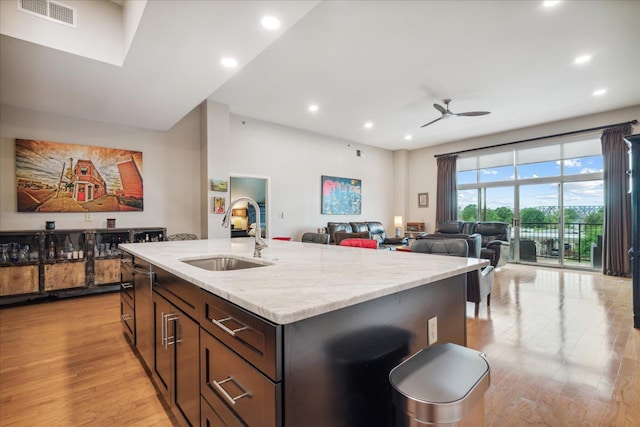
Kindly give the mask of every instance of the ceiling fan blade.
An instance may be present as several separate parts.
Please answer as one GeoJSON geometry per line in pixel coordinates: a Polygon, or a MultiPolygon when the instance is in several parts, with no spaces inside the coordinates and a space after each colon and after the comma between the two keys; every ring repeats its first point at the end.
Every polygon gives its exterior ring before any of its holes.
{"type": "Polygon", "coordinates": [[[439,118],[438,118],[430,122],[425,124],[426,125],[421,126],[421,128],[425,127],[438,121],[442,119],[442,117],[441,117],[439,118]]]}
{"type": "Polygon", "coordinates": [[[446,109],[438,104],[434,103],[433,105],[435,109],[436,109],[443,114],[445,114],[446,110],[446,109]]]}
{"type": "Polygon", "coordinates": [[[474,112],[457,113],[456,116],[479,116],[486,115],[490,114],[490,112],[484,111],[472,111],[474,112]]]}

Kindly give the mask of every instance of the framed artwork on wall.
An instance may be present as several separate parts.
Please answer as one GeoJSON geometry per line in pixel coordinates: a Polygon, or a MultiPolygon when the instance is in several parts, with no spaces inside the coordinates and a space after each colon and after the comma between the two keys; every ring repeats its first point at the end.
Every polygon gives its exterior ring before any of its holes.
{"type": "Polygon", "coordinates": [[[211,179],[211,191],[222,192],[227,192],[228,190],[228,181],[219,179],[211,179]]]}
{"type": "Polygon", "coordinates": [[[224,214],[226,211],[226,201],[225,197],[213,197],[213,203],[212,207],[213,213],[218,214],[224,214]]]}
{"type": "Polygon", "coordinates": [[[429,194],[427,193],[418,193],[418,207],[420,208],[424,208],[429,207],[429,194]]]}
{"type": "Polygon", "coordinates": [[[321,214],[328,215],[361,215],[362,194],[361,189],[361,180],[357,179],[328,176],[322,176],[321,187],[321,214]]]}
{"type": "Polygon", "coordinates": [[[17,212],[98,212],[143,211],[143,195],[142,152],[120,149],[35,140],[15,139],[17,212]]]}

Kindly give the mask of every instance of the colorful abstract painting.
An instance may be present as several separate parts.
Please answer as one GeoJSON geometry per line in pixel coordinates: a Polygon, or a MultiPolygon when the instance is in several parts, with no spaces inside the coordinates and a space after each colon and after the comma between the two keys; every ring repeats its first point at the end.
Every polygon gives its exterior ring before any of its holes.
{"type": "Polygon", "coordinates": [[[16,139],[15,151],[16,157],[17,212],[94,212],[143,211],[142,153],[137,151],[43,141],[16,139]]]}
{"type": "Polygon", "coordinates": [[[322,176],[322,214],[333,215],[361,215],[361,203],[362,199],[361,188],[361,180],[357,179],[335,177],[329,176],[322,176]]]}

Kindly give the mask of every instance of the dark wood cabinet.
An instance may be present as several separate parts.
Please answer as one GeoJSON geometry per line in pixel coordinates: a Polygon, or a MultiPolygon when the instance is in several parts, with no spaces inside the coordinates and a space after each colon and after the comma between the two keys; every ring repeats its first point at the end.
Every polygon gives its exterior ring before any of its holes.
{"type": "MultiPolygon", "coordinates": [[[[200,423],[200,385],[199,351],[200,347],[199,334],[199,324],[191,318],[173,302],[154,291],[152,297],[154,328],[154,363],[152,374],[157,386],[177,417],[181,419],[185,425],[196,426],[200,423]]],[[[176,276],[169,276],[162,271],[154,273],[154,287],[158,289],[164,285],[170,285],[169,281],[175,283],[181,281],[176,276]]]]}
{"type": "Polygon", "coordinates": [[[220,403],[215,407],[202,397],[201,400],[201,427],[245,427],[246,425],[241,422],[224,404],[220,403]]]}
{"type": "Polygon", "coordinates": [[[132,270],[134,287],[135,311],[135,345],[149,372],[152,372],[154,365],[154,323],[152,299],[153,274],[150,264],[138,258],[131,257],[133,266],[132,270]]]}
{"type": "Polygon", "coordinates": [[[275,427],[281,425],[280,418],[281,383],[275,383],[233,351],[203,329],[201,329],[200,359],[201,369],[201,392],[204,399],[211,404],[221,406],[226,405],[231,408],[246,425],[253,426],[275,427]]]}
{"type": "Polygon", "coordinates": [[[625,137],[629,150],[630,171],[629,169],[631,194],[632,218],[632,288],[634,327],[640,329],[640,134],[625,137]]]}
{"type": "Polygon", "coordinates": [[[150,356],[143,356],[152,379],[181,425],[222,426],[302,426],[336,426],[347,425],[388,426],[393,413],[388,380],[389,371],[406,357],[427,346],[427,319],[438,316],[440,341],[466,345],[465,273],[455,276],[283,325],[275,324],[162,269],[134,259],[136,349],[142,354],[147,352],[145,343],[151,342],[150,356]],[[152,278],[139,285],[136,271],[140,268],[152,278]],[[143,328],[140,323],[149,319],[151,326],[143,328]]]}

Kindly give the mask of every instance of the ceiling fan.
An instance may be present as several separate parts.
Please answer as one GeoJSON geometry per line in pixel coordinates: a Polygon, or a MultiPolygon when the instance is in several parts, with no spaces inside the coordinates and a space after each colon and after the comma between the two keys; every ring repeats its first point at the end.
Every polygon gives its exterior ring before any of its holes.
{"type": "Polygon", "coordinates": [[[449,104],[451,101],[451,99],[445,99],[443,100],[445,107],[435,103],[433,105],[435,109],[442,113],[442,116],[420,127],[425,127],[438,121],[442,119],[446,119],[451,117],[462,116],[478,116],[487,115],[491,112],[483,111],[476,111],[460,113],[454,113],[449,110],[449,104]]]}

